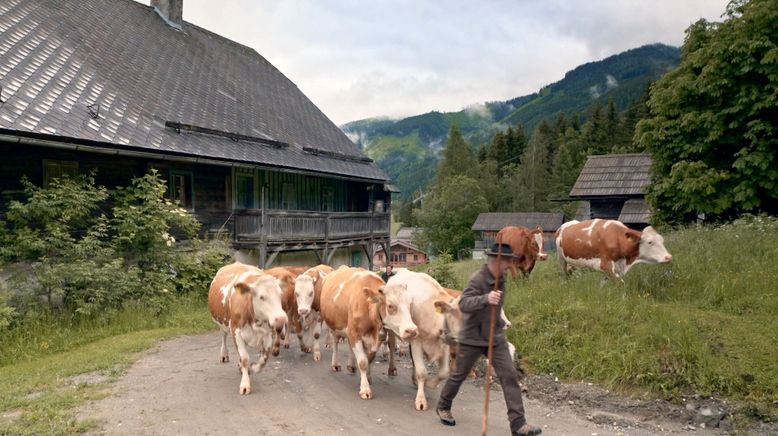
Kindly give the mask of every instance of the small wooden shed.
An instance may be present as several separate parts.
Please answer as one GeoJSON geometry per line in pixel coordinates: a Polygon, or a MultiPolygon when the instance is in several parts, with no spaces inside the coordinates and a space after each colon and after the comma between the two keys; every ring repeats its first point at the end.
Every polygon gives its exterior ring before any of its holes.
{"type": "Polygon", "coordinates": [[[582,220],[595,218],[616,219],[638,229],[647,226],[651,215],[650,209],[645,201],[645,189],[650,183],[651,156],[647,154],[613,154],[609,155],[589,156],[576,182],[569,195],[572,199],[580,200],[575,219],[582,220]]]}
{"type": "Polygon", "coordinates": [[[479,253],[492,245],[495,241],[496,234],[503,228],[507,226],[522,226],[532,229],[540,225],[544,231],[544,249],[549,250],[554,249],[554,234],[564,221],[564,215],[560,213],[530,212],[529,213],[521,212],[497,212],[493,213],[480,213],[472,227],[472,230],[478,232],[474,249],[474,257],[478,257],[479,253]]]}

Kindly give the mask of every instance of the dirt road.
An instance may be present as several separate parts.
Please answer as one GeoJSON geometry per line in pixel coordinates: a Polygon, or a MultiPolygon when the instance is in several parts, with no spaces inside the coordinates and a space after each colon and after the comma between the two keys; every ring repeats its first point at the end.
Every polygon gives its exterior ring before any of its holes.
{"type": "MultiPolygon", "coordinates": [[[[282,350],[280,356],[271,360],[262,373],[252,375],[252,395],[238,395],[239,376],[234,348],[230,346],[231,363],[219,363],[219,335],[215,333],[179,338],[162,342],[146,353],[111,388],[111,396],[82,408],[78,419],[98,419],[102,426],[98,433],[152,435],[258,435],[401,435],[447,436],[480,434],[484,394],[479,382],[467,381],[454,403],[453,412],[458,422],[455,428],[440,425],[433,409],[421,412],[414,410],[415,389],[411,382],[409,358],[400,358],[397,377],[387,377],[387,364],[379,353],[373,371],[373,400],[367,401],[358,398],[359,375],[330,372],[330,349],[323,349],[323,362],[314,363],[310,355],[299,352],[293,339],[292,350],[282,350]]],[[[531,378],[525,405],[529,421],[543,427],[543,435],[586,435],[713,434],[704,429],[689,430],[684,422],[663,422],[623,414],[613,415],[606,409],[576,407],[573,400],[545,403],[533,397],[533,381],[531,378]]],[[[490,397],[489,435],[508,435],[509,431],[502,392],[494,391],[490,397]]],[[[428,390],[428,402],[435,405],[439,389],[428,390]]],[[[343,365],[348,354],[341,346],[343,365]]]]}

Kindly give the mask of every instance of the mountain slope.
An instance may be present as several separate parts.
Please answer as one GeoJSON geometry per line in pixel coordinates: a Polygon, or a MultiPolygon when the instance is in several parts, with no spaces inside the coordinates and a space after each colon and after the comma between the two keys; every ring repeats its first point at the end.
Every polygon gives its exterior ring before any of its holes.
{"type": "Polygon", "coordinates": [[[653,44],[629,50],[602,60],[582,65],[566,73],[563,79],[544,87],[536,93],[504,101],[476,104],[457,112],[431,112],[398,120],[382,119],[367,119],[347,123],[340,128],[377,163],[391,177],[406,196],[432,179],[438,153],[452,124],[456,124],[466,139],[475,145],[488,142],[496,131],[517,124],[523,124],[528,134],[543,119],[555,116],[560,113],[577,114],[596,101],[604,103],[613,98],[618,110],[624,110],[630,102],[644,91],[646,85],[676,66],[680,59],[680,49],[662,44],[653,44]],[[416,172],[411,177],[409,171],[416,172]]]}

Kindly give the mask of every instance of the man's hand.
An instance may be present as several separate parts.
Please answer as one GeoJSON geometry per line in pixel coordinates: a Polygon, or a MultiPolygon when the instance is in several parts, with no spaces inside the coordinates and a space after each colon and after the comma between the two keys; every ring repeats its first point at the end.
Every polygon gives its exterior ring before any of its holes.
{"type": "Polygon", "coordinates": [[[493,305],[498,305],[500,301],[502,293],[501,291],[491,291],[488,295],[487,293],[487,298],[488,304],[493,305]]]}

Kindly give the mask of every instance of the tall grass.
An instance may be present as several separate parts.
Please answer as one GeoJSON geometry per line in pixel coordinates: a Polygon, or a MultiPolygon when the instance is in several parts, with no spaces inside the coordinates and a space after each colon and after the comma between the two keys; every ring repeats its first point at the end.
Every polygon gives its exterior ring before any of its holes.
{"type": "MultiPolygon", "coordinates": [[[[506,310],[514,325],[509,337],[524,356],[524,362],[535,372],[556,374],[566,379],[594,381],[614,389],[644,392],[673,399],[689,394],[716,395],[742,401],[759,416],[778,416],[778,220],[757,217],[722,226],[697,226],[665,232],[665,245],[675,258],[671,265],[638,265],[627,274],[624,285],[604,283],[602,274],[594,272],[579,273],[564,281],[553,252],[548,262],[539,262],[528,280],[509,283],[506,310]]],[[[459,263],[456,268],[464,284],[466,276],[479,267],[480,262],[459,263]]]]}

